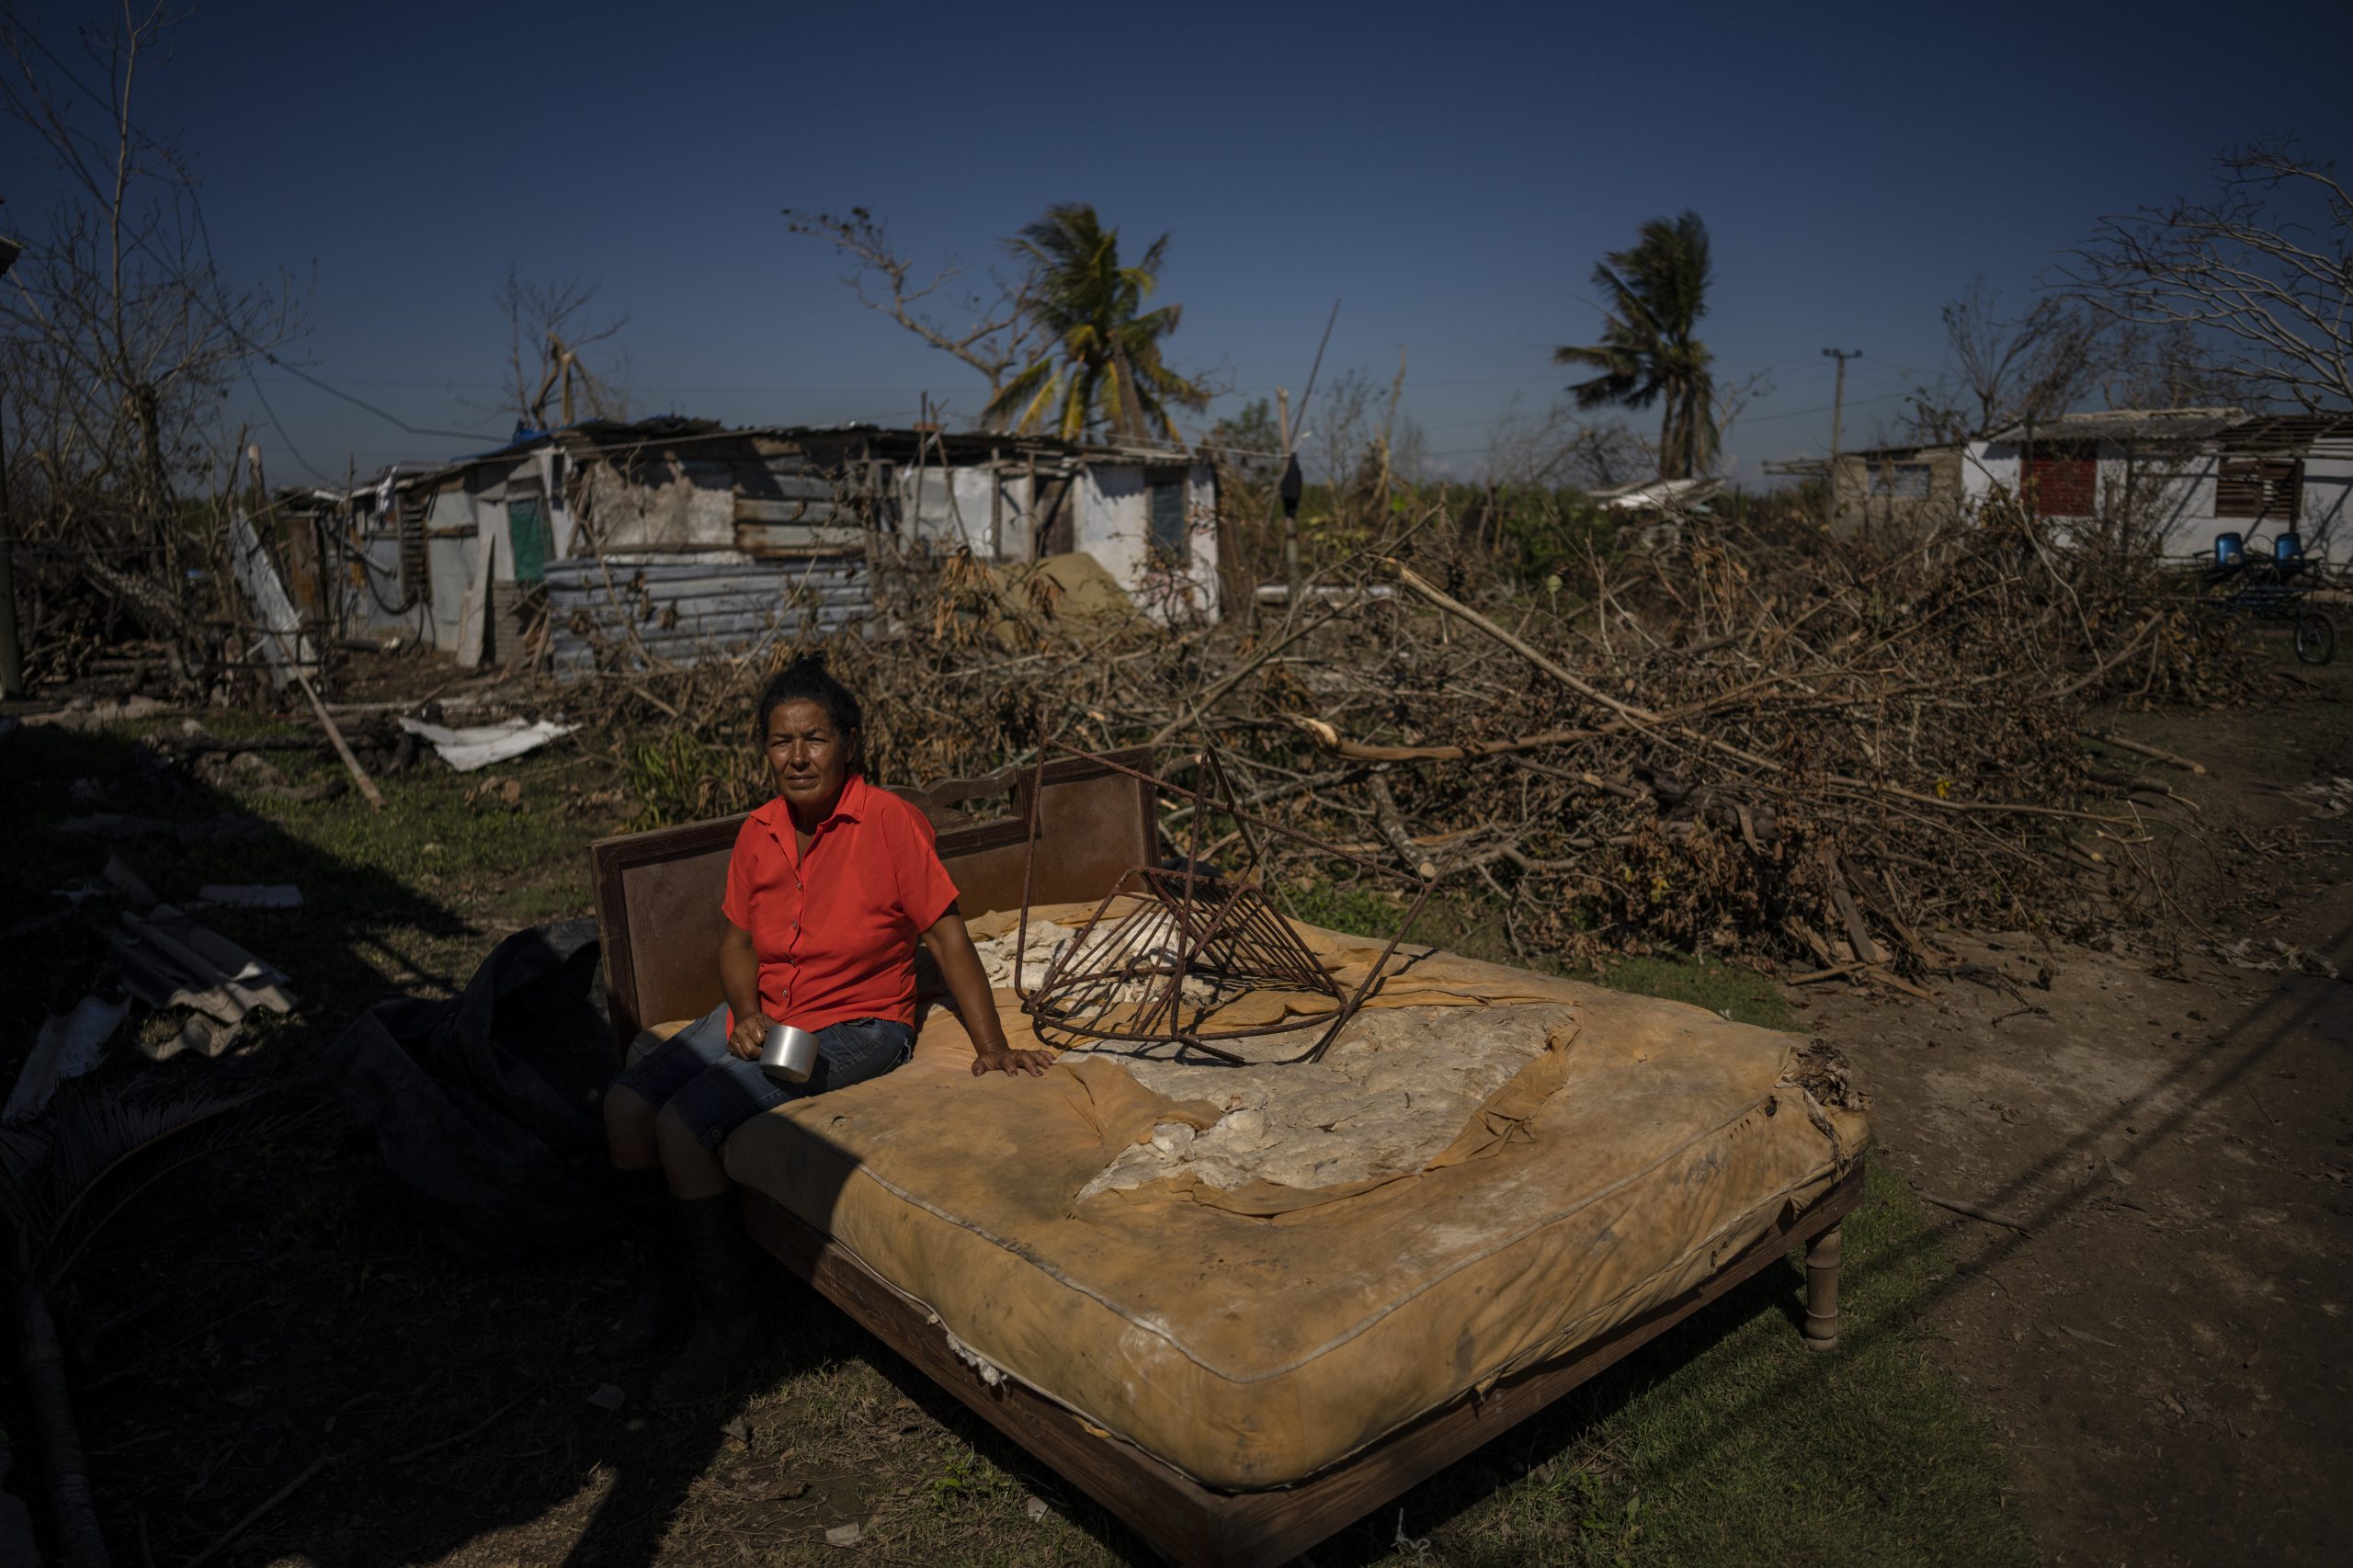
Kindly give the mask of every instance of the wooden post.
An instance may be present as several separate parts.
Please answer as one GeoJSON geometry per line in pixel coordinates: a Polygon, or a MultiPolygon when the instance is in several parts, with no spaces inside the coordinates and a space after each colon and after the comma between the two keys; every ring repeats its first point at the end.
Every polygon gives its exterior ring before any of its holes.
{"type": "MultiPolygon", "coordinates": [[[[1282,542],[1286,585],[1286,612],[1295,608],[1301,595],[1302,584],[1296,518],[1286,509],[1283,516],[1282,542]]],[[[1279,441],[1287,465],[1294,454],[1290,426],[1288,389],[1278,388],[1279,441]]]]}
{"type": "Polygon", "coordinates": [[[387,806],[384,799],[329,714],[320,696],[307,676],[298,674],[298,683],[336,753],[371,811],[381,812],[387,806]]]}
{"type": "Polygon", "coordinates": [[[1039,508],[1039,485],[1037,456],[1034,449],[1028,454],[1023,529],[1024,533],[1023,560],[1033,562],[1040,559],[1041,522],[1039,508]]]}
{"type": "Polygon", "coordinates": [[[1003,474],[1000,467],[1001,449],[992,446],[988,469],[991,483],[990,530],[990,552],[993,558],[1001,559],[1006,555],[1003,538],[1004,501],[1003,474]]]}
{"type": "MultiPolygon", "coordinates": [[[[1834,348],[1824,348],[1823,356],[1833,358],[1836,364],[1830,447],[1829,488],[1826,507],[1825,528],[1835,529],[1838,517],[1837,498],[1844,378],[1847,360],[1862,357],[1862,351],[1846,351],[1834,348]]],[[[1868,520],[1868,477],[1866,473],[1865,509],[1866,527],[1868,520]]]]}
{"type": "Polygon", "coordinates": [[[496,534],[488,523],[478,523],[473,577],[461,601],[459,645],[455,660],[460,668],[477,669],[485,656],[492,599],[496,534]]]}
{"type": "Polygon", "coordinates": [[[1807,1348],[1819,1351],[1834,1350],[1837,1345],[1838,1280],[1842,1244],[1841,1228],[1834,1226],[1809,1242],[1805,1253],[1807,1294],[1803,1337],[1807,1348]]]}

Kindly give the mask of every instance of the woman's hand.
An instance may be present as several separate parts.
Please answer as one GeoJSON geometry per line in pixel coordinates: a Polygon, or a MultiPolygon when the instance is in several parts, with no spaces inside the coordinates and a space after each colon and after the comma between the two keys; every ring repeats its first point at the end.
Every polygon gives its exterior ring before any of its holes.
{"type": "Polygon", "coordinates": [[[761,1053],[767,1033],[774,1024],[762,1010],[755,1009],[746,1014],[736,1014],[727,1042],[727,1049],[736,1058],[746,1061],[756,1061],[761,1053]]]}
{"type": "Polygon", "coordinates": [[[761,1050],[767,1030],[773,1025],[760,1005],[756,942],[750,932],[730,922],[722,932],[717,956],[722,994],[730,1007],[733,1020],[726,1044],[730,1052],[740,1060],[756,1061],[761,1050]]]}
{"type": "Polygon", "coordinates": [[[1033,1076],[1040,1075],[1055,1062],[1052,1052],[1040,1050],[1018,1050],[999,1046],[994,1049],[983,1048],[977,1051],[972,1071],[976,1077],[993,1071],[1001,1071],[1009,1074],[1025,1072],[1033,1076]]]}
{"type": "Polygon", "coordinates": [[[976,1051],[972,1072],[977,1077],[992,1072],[1041,1075],[1055,1061],[1050,1051],[1010,1049],[995,1008],[992,992],[960,912],[952,905],[921,938],[931,952],[976,1051]]]}

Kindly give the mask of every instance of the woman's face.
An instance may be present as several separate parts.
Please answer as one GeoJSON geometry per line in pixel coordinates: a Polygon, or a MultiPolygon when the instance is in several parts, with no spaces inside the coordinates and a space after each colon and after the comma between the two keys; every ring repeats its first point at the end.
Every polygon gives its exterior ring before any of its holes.
{"type": "Polygon", "coordinates": [[[857,733],[840,733],[824,707],[803,699],[779,703],[769,711],[764,740],[765,754],[780,792],[790,807],[822,817],[832,811],[857,756],[857,733]]]}

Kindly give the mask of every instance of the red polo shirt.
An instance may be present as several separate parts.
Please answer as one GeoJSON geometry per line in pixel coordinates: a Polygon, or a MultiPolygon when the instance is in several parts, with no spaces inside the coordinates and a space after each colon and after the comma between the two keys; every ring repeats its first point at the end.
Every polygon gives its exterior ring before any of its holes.
{"type": "Polygon", "coordinates": [[[959,894],[936,852],[934,830],[918,808],[852,773],[830,815],[813,832],[805,858],[799,854],[787,804],[780,796],[752,812],[740,831],[731,859],[722,910],[727,919],[754,936],[761,1006],[771,1019],[813,1030],[850,1018],[875,1017],[913,1024],[915,1017],[915,952],[917,940],[953,903],[959,894]]]}

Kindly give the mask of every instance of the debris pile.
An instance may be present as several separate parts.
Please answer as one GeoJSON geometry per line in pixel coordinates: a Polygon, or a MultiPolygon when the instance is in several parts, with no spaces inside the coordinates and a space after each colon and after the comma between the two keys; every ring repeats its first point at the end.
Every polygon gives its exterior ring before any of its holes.
{"type": "MultiPolygon", "coordinates": [[[[1694,529],[1676,550],[1588,558],[1532,589],[1487,570],[1478,544],[1435,509],[1324,569],[1296,608],[1210,624],[1062,618],[1051,581],[995,575],[956,557],[892,572],[887,631],[833,642],[826,654],[867,705],[869,761],[885,783],[974,777],[1030,757],[1051,738],[1097,750],[1211,738],[1245,806],[1412,873],[1435,872],[1523,953],[1590,958],[1659,945],[1716,952],[1808,979],[1844,973],[1904,987],[1949,962],[1931,933],[1947,925],[2086,931],[2161,913],[2165,835],[2188,830],[2188,804],[2139,758],[2104,754],[2086,725],[2095,702],[2211,699],[2241,688],[2246,663],[2155,564],[2100,537],[2066,537],[2012,505],[1991,505],[1961,528],[1893,546],[1694,529]]],[[[583,693],[658,821],[741,810],[767,790],[745,737],[750,692],[782,647],[751,665],[650,666],[583,693]]],[[[1268,885],[1391,897],[1345,864],[1282,845],[1270,854],[1268,885]]],[[[1190,807],[1165,801],[1168,841],[1183,844],[1190,807]]],[[[1240,840],[1215,813],[1211,861],[1240,840]]]]}

